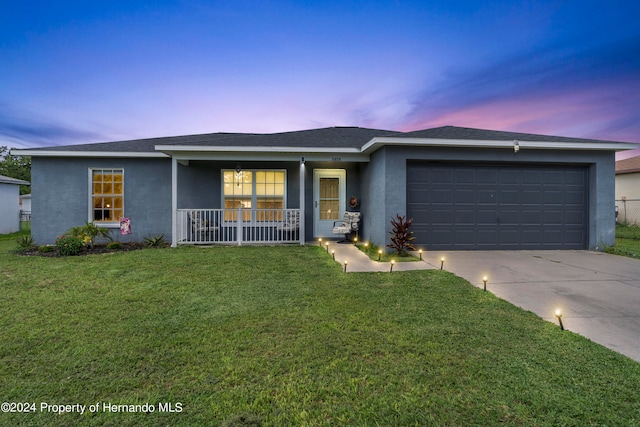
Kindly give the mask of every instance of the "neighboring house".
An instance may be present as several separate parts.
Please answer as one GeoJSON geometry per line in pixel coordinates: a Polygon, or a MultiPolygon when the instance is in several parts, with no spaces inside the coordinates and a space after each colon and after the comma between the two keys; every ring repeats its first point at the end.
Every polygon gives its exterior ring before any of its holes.
{"type": "Polygon", "coordinates": [[[21,206],[21,211],[26,212],[30,212],[31,210],[31,194],[25,194],[20,196],[21,203],[20,208],[21,206]]]}
{"type": "Polygon", "coordinates": [[[20,197],[19,193],[20,189],[19,185],[29,185],[29,182],[0,175],[0,234],[6,234],[15,232],[20,230],[20,205],[19,203],[20,197]]]}
{"type": "Polygon", "coordinates": [[[640,224],[640,156],[634,157],[618,161],[616,163],[615,194],[617,217],[618,222],[624,222],[640,224]]]}
{"type": "Polygon", "coordinates": [[[445,126],[407,133],[352,127],[337,127],[269,134],[221,133],[18,150],[13,153],[32,157],[33,235],[38,244],[52,243],[64,230],[91,221],[117,230],[120,217],[130,218],[131,235],[118,237],[122,240],[141,240],[147,235],[163,233],[173,246],[185,243],[309,241],[319,238],[345,238],[332,232],[334,223],[342,218],[353,195],[359,200],[355,210],[361,211],[360,238],[383,247],[389,242],[390,220],[397,214],[411,216],[417,244],[426,249],[593,249],[614,243],[615,227],[613,206],[615,151],[637,148],[635,144],[445,126]]]}

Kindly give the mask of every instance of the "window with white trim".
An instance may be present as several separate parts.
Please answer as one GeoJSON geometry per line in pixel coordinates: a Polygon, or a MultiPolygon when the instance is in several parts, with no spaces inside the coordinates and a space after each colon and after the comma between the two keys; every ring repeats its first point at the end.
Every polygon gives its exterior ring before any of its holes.
{"type": "Polygon", "coordinates": [[[256,209],[256,220],[261,221],[273,219],[282,221],[282,212],[275,211],[284,209],[286,205],[286,170],[223,170],[223,206],[225,210],[225,220],[232,221],[237,220],[237,208],[248,209],[241,215],[244,221],[251,221],[251,209],[256,209]]]}
{"type": "Polygon", "coordinates": [[[90,168],[90,187],[91,191],[89,203],[91,207],[88,221],[100,224],[114,223],[118,223],[120,218],[124,217],[124,173],[123,169],[104,169],[90,168]]]}

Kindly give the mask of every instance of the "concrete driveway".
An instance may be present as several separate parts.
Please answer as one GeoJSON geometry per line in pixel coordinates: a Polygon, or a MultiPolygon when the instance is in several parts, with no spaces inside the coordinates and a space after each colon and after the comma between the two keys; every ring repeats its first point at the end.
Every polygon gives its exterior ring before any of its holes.
{"type": "Polygon", "coordinates": [[[440,268],[440,257],[445,257],[444,269],[464,278],[478,287],[483,287],[482,276],[488,276],[487,289],[497,296],[534,313],[547,320],[557,323],[554,312],[557,307],[562,310],[565,329],[578,333],[600,344],[640,362],[640,261],[624,257],[589,251],[459,251],[443,252],[433,251],[428,254],[427,262],[435,268],[440,268]]]}

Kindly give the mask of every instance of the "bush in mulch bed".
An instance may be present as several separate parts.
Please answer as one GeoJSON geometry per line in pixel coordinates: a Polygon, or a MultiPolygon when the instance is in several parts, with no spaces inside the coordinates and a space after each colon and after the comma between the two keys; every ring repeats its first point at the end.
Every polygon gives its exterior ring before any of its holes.
{"type": "MultiPolygon", "coordinates": [[[[135,250],[149,248],[148,244],[140,242],[113,242],[104,245],[100,244],[96,244],[89,246],[84,246],[73,256],[122,252],[135,250]]],[[[55,257],[62,257],[66,255],[57,251],[55,245],[50,246],[42,246],[19,252],[21,255],[32,256],[55,257]]]]}

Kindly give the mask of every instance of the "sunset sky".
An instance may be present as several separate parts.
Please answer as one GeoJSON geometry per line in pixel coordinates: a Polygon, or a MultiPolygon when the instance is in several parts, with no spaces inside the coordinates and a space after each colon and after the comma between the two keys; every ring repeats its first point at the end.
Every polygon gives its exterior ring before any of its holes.
{"type": "Polygon", "coordinates": [[[640,142],[640,3],[626,0],[598,1],[425,1],[188,1],[24,1],[4,2],[0,10],[0,145],[21,148],[216,132],[278,132],[332,126],[356,126],[405,131],[447,125],[634,142],[640,142]]]}

